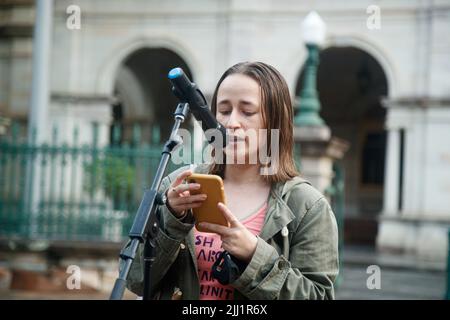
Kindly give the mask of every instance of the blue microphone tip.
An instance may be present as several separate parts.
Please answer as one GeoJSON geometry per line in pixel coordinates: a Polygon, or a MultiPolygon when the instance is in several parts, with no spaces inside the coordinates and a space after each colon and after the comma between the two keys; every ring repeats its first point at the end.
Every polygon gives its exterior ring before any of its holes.
{"type": "Polygon", "coordinates": [[[173,68],[173,69],[169,71],[168,76],[169,79],[174,79],[179,77],[183,74],[183,70],[181,68],[177,67],[178,68],[173,68]]]}

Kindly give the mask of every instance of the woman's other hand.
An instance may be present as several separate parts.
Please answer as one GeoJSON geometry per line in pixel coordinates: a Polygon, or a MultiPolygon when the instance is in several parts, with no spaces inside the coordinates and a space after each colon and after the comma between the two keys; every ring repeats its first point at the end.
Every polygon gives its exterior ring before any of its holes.
{"type": "Polygon", "coordinates": [[[198,225],[206,229],[210,232],[216,233],[221,236],[222,248],[227,251],[238,259],[244,262],[249,263],[256,249],[257,243],[257,237],[246,228],[233,214],[222,202],[217,205],[219,209],[230,224],[230,227],[226,227],[221,225],[203,222],[198,225]]]}
{"type": "Polygon", "coordinates": [[[183,183],[184,179],[192,174],[192,170],[186,170],[179,174],[169,187],[167,191],[167,200],[166,204],[170,211],[178,218],[180,218],[184,216],[187,210],[198,207],[200,207],[207,196],[204,194],[191,195],[190,192],[191,191],[200,189],[200,184],[196,183],[183,183]]]}

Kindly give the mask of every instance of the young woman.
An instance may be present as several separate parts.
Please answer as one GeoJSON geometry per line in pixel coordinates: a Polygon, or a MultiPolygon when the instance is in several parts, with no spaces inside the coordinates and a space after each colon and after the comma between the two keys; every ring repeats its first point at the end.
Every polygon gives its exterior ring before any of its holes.
{"type": "MultiPolygon", "coordinates": [[[[261,62],[237,64],[228,69],[219,80],[212,99],[212,111],[229,132],[231,141],[223,151],[223,163],[202,164],[194,168],[182,168],[170,174],[164,179],[160,190],[166,192],[167,204],[161,211],[156,258],[151,271],[152,298],[164,299],[334,299],[333,283],[338,273],[338,238],[335,217],[326,199],[305,180],[299,177],[293,158],[293,112],[289,91],[285,80],[275,68],[261,62]],[[219,204],[218,208],[230,223],[230,228],[206,223],[201,225],[210,233],[199,232],[195,227],[191,209],[200,206],[207,195],[189,195],[199,186],[193,183],[182,183],[193,172],[219,175],[223,178],[227,205],[219,204]],[[224,286],[211,276],[211,268],[222,250],[227,250],[239,267],[239,273],[224,286]],[[270,163],[261,161],[261,148],[269,149],[270,163]],[[272,141],[275,130],[279,133],[277,141],[272,141]]],[[[140,248],[129,275],[128,289],[141,296],[143,288],[143,275],[142,248],[140,248]]]]}

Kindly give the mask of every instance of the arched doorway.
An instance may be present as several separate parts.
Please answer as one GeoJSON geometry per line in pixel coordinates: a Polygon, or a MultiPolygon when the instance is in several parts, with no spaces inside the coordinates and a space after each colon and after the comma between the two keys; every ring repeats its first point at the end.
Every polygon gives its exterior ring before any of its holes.
{"type": "MultiPolygon", "coordinates": [[[[121,126],[120,142],[131,140],[133,129],[137,124],[140,128],[143,141],[149,142],[163,142],[168,138],[173,121],[173,115],[178,101],[171,91],[171,86],[167,76],[168,72],[175,67],[181,67],[192,80],[192,75],[190,69],[182,58],[171,50],[160,48],[141,48],[128,55],[117,70],[115,79],[114,92],[116,99],[113,109],[114,124],[121,126]]],[[[182,126],[186,128],[190,127],[188,119],[182,126]]],[[[111,141],[114,135],[111,131],[111,141]]]]}
{"type": "MultiPolygon", "coordinates": [[[[171,84],[167,76],[172,68],[181,67],[192,80],[191,71],[186,62],[176,53],[169,49],[142,47],[132,52],[126,56],[116,69],[113,90],[115,101],[112,107],[113,115],[113,122],[110,132],[110,141],[113,148],[109,149],[105,159],[105,173],[111,196],[115,208],[119,210],[125,210],[129,213],[134,213],[137,209],[136,204],[139,204],[142,196],[142,190],[149,187],[158,167],[162,149],[162,144],[166,142],[169,137],[174,121],[173,113],[179,101],[173,94],[171,90],[171,84]]],[[[192,131],[192,120],[190,116],[180,127],[192,131]]],[[[178,166],[170,160],[165,172],[169,173],[178,166]]],[[[132,226],[125,225],[125,229],[132,226]]],[[[131,223],[131,219],[126,222],[131,223]]]]}
{"type": "MultiPolygon", "coordinates": [[[[377,215],[382,211],[386,140],[386,132],[384,128],[386,113],[385,108],[381,105],[381,101],[388,93],[388,89],[386,75],[379,63],[368,53],[359,48],[350,47],[330,47],[320,52],[320,63],[317,75],[317,85],[321,106],[321,116],[332,131],[333,135],[346,140],[350,143],[350,148],[341,164],[345,171],[345,237],[348,242],[355,242],[369,244],[374,244],[377,230],[377,215]]],[[[297,84],[296,91],[298,95],[303,84],[303,72],[297,84]]]]}

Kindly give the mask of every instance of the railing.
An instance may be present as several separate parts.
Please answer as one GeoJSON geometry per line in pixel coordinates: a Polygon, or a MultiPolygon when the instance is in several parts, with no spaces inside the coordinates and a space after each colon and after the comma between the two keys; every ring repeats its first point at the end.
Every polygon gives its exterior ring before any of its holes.
{"type": "Polygon", "coordinates": [[[325,194],[330,197],[331,205],[336,218],[338,229],[338,239],[339,261],[339,266],[340,272],[335,282],[335,286],[338,288],[342,281],[342,269],[344,257],[344,225],[345,201],[344,197],[345,193],[345,176],[344,171],[339,164],[335,163],[333,167],[334,176],[333,177],[331,186],[325,191],[325,194]]]}
{"type": "MultiPolygon", "coordinates": [[[[0,238],[40,239],[49,240],[112,241],[119,242],[124,240],[127,236],[145,188],[149,187],[160,158],[162,147],[156,126],[150,144],[141,138],[139,126],[135,126],[129,143],[119,143],[121,134],[119,126],[113,127],[111,144],[100,147],[98,128],[94,125],[90,144],[79,143],[79,130],[73,129],[71,143],[59,142],[58,128],[53,128],[51,141],[47,143],[26,142],[24,129],[17,124],[12,124],[10,134],[0,139],[0,238]]],[[[335,166],[335,177],[332,185],[327,192],[330,198],[339,225],[339,249],[342,262],[343,230],[343,173],[335,166]]],[[[167,173],[181,166],[170,162],[167,173]]],[[[296,151],[297,165],[300,165],[300,147],[296,151]]]]}
{"type": "MultiPolygon", "coordinates": [[[[58,240],[122,241],[127,235],[143,193],[144,189],[149,187],[160,158],[162,147],[158,140],[148,144],[141,140],[139,127],[134,128],[131,142],[119,144],[120,128],[114,126],[112,144],[101,147],[98,142],[99,137],[98,128],[94,125],[91,144],[79,144],[79,131],[75,129],[71,138],[72,143],[59,143],[58,130],[54,127],[51,142],[39,144],[25,142],[24,129],[13,123],[11,133],[0,140],[0,237],[7,238],[58,240]]],[[[179,167],[170,162],[168,172],[179,167]]]]}
{"type": "Polygon", "coordinates": [[[448,237],[447,262],[447,284],[445,300],[450,300],[450,228],[448,231],[448,237]]]}

